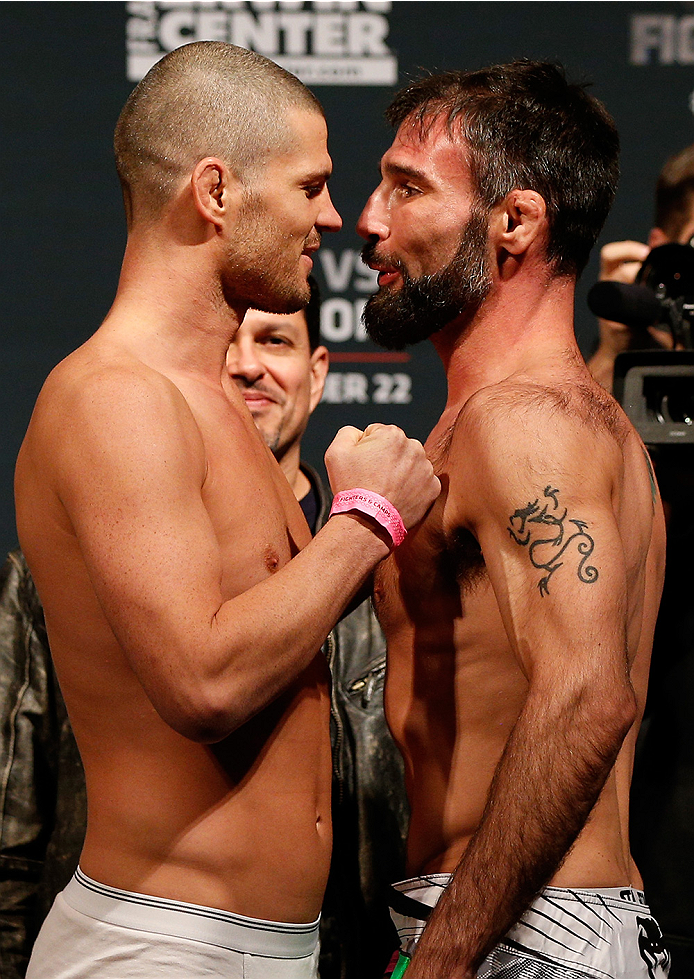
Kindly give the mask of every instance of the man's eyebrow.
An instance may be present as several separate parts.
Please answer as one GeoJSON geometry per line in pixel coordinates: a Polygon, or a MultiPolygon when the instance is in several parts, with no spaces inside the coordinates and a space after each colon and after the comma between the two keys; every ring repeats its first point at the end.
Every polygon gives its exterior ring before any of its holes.
{"type": "Polygon", "coordinates": [[[303,184],[323,183],[327,183],[333,173],[332,167],[325,167],[305,175],[302,181],[303,184]]]}
{"type": "Polygon", "coordinates": [[[381,165],[381,174],[396,177],[404,177],[413,181],[421,185],[431,186],[431,182],[424,172],[414,167],[404,164],[388,161],[381,165]]]}

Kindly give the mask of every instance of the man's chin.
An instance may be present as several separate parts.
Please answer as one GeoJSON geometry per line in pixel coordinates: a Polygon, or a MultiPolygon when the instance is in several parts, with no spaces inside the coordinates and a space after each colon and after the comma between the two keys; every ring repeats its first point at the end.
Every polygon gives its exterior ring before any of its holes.
{"type": "Polygon", "coordinates": [[[267,298],[253,302],[252,308],[265,312],[281,315],[289,315],[300,311],[304,309],[310,300],[310,291],[307,286],[307,291],[305,296],[300,296],[296,295],[280,299],[278,298],[267,298]]]}
{"type": "Polygon", "coordinates": [[[363,318],[366,331],[370,339],[379,346],[389,351],[401,351],[408,347],[424,341],[445,324],[433,324],[426,312],[411,309],[408,303],[401,301],[402,288],[393,289],[389,286],[382,288],[368,300],[363,313],[363,318]]]}
{"type": "Polygon", "coordinates": [[[263,423],[262,413],[251,412],[252,417],[259,435],[267,447],[273,452],[279,442],[279,433],[275,426],[266,427],[263,423]]]}
{"type": "Polygon", "coordinates": [[[311,291],[306,275],[300,274],[297,279],[291,286],[287,284],[265,292],[262,296],[258,296],[250,303],[251,307],[265,312],[283,315],[292,314],[304,309],[311,299],[311,291]]]}

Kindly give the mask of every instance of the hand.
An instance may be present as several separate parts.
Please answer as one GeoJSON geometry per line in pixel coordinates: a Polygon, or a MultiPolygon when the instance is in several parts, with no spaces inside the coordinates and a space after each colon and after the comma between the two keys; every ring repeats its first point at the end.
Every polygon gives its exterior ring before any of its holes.
{"type": "Polygon", "coordinates": [[[349,425],[339,430],[325,455],[325,463],[333,492],[355,488],[368,489],[386,498],[398,510],[406,528],[410,528],[421,520],[440,492],[440,484],[420,442],[409,438],[396,426],[372,424],[363,432],[349,425]]]}
{"type": "Polygon", "coordinates": [[[404,979],[475,979],[477,972],[456,964],[444,951],[443,955],[424,958],[415,956],[406,970],[404,979]]]}
{"type": "Polygon", "coordinates": [[[615,281],[628,284],[633,283],[642,264],[650,250],[648,246],[639,242],[627,240],[609,243],[602,248],[600,254],[600,281],[615,281]]]}

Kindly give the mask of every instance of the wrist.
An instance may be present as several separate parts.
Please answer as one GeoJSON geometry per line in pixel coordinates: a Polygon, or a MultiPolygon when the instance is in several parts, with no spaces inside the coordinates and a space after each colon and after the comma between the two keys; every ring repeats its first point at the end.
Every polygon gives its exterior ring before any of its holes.
{"type": "Polygon", "coordinates": [[[399,512],[392,503],[384,497],[372,491],[357,487],[349,490],[341,491],[335,494],[329,516],[347,513],[357,513],[362,514],[377,524],[386,534],[392,548],[397,547],[404,541],[407,532],[399,512]]]}

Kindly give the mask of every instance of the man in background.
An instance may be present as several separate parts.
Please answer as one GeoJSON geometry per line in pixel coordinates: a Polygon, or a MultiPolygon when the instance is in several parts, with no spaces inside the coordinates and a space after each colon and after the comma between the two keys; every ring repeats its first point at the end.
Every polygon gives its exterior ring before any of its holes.
{"type": "MultiPolygon", "coordinates": [[[[83,771],[51,660],[41,606],[20,551],[10,554],[0,580],[0,717],[2,768],[7,774],[7,796],[0,814],[0,971],[5,979],[23,978],[33,939],[56,894],[67,884],[77,865],[86,827],[86,798],[83,771]]],[[[403,875],[407,812],[401,758],[388,731],[383,712],[385,644],[369,601],[365,601],[334,627],[325,647],[333,678],[331,724],[333,755],[333,858],[321,919],[320,979],[379,979],[392,949],[385,885],[403,875]]],[[[285,315],[249,310],[228,350],[227,364],[265,441],[277,459],[304,512],[312,534],[327,520],[331,497],[317,473],[300,458],[301,440],[310,416],[320,400],[328,367],[328,351],[320,342],[320,298],[316,281],[310,276],[311,298],[305,310],[285,315]]]]}
{"type": "MultiPolygon", "coordinates": [[[[694,238],[694,143],[668,159],[660,173],[656,186],[654,224],[649,234],[647,244],[630,240],[611,242],[602,248],[600,254],[600,281],[614,281],[628,284],[633,283],[650,250],[671,242],[689,246],[694,238]]],[[[608,391],[612,391],[615,359],[619,353],[631,349],[642,349],[649,346],[668,348],[672,346],[671,334],[659,327],[649,327],[646,334],[635,335],[626,324],[599,318],[599,343],[588,363],[588,368],[595,379],[608,391]]]]}

